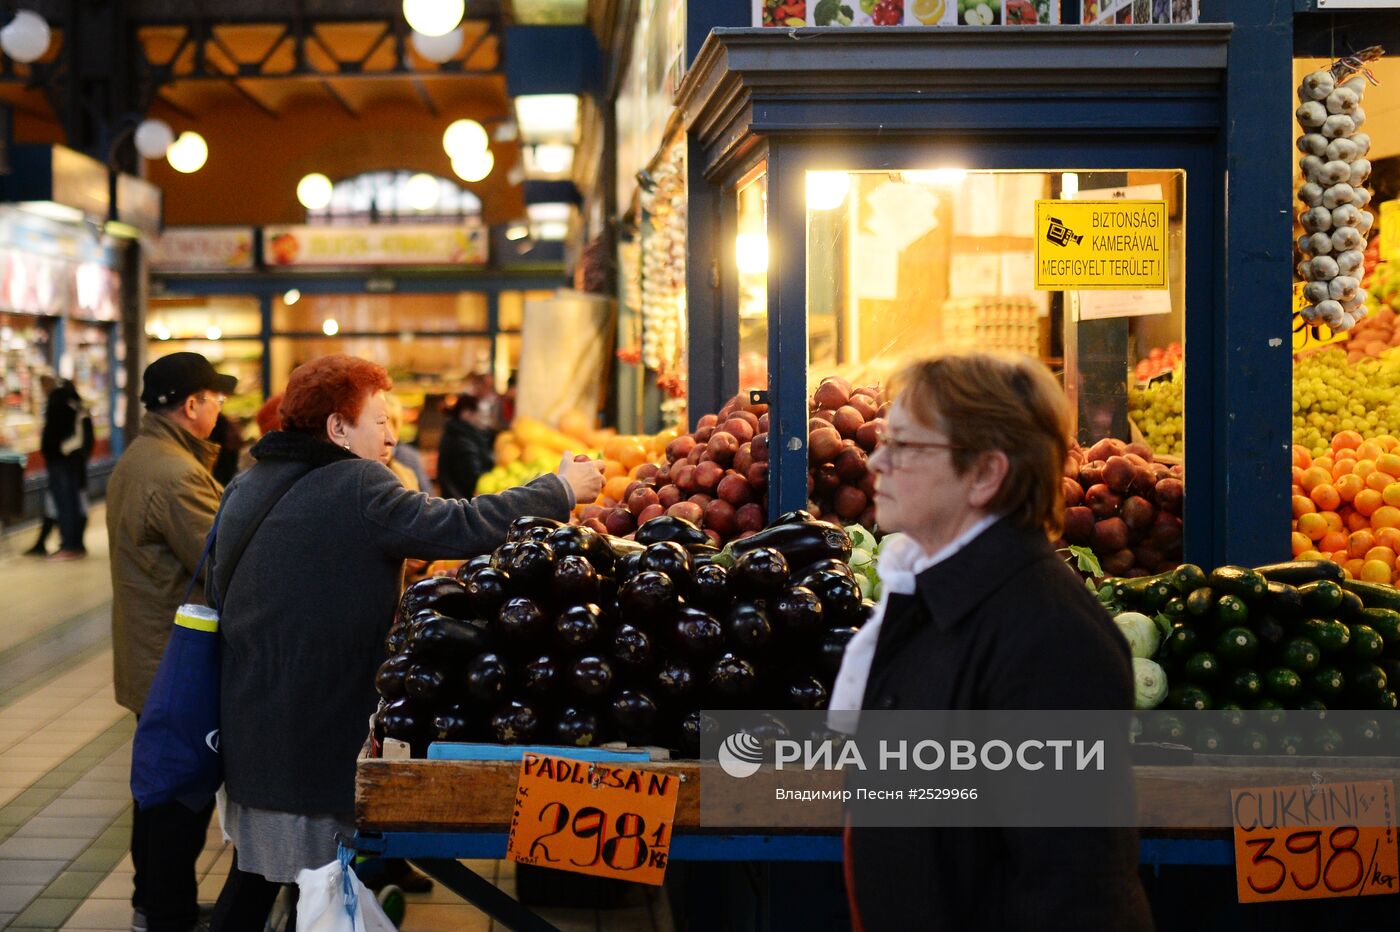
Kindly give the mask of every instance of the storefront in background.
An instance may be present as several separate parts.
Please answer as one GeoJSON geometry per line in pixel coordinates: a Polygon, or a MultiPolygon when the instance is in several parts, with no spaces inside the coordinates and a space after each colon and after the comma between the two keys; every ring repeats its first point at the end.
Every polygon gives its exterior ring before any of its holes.
{"type": "Polygon", "coordinates": [[[104,475],[120,450],[118,390],[120,279],[117,270],[119,247],[107,244],[86,225],[57,222],[6,205],[0,208],[0,384],[3,388],[3,402],[0,406],[0,448],[26,455],[28,484],[36,488],[43,484],[44,463],[39,451],[46,401],[38,382],[43,374],[55,374],[74,382],[92,418],[96,442],[90,472],[104,475]]]}
{"type": "Polygon", "coordinates": [[[152,359],[180,350],[200,352],[240,380],[241,393],[224,407],[234,417],[251,418],[266,396],[282,391],[291,372],[302,363],[327,353],[345,353],[373,360],[387,367],[406,410],[404,440],[435,449],[443,403],[465,389],[471,376],[489,375],[497,392],[504,392],[519,363],[525,301],[549,296],[566,282],[559,266],[491,269],[484,228],[450,225],[417,226],[400,224],[374,227],[181,228],[166,232],[153,259],[153,288],[146,320],[147,352],[152,359]]]}

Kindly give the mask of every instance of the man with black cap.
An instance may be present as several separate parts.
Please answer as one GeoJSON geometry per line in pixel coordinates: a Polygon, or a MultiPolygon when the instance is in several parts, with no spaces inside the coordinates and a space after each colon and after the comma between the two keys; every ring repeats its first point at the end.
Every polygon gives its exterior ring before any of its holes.
{"type": "MultiPolygon", "coordinates": [[[[236,388],[236,378],[218,373],[204,356],[184,351],[160,358],[145,368],[141,399],[147,410],[138,434],[120,458],[110,478],[106,495],[113,595],[114,682],[117,702],[140,715],[169,635],[174,616],[195,569],[219,505],[222,488],[210,472],[220,448],[208,440],[225,399],[236,388]]],[[[199,922],[195,865],[205,841],[213,800],[196,812],[177,801],[134,812],[132,839],[134,869],[133,931],[184,932],[199,922]]],[[[191,601],[203,601],[202,582],[196,582],[191,601]]]]}

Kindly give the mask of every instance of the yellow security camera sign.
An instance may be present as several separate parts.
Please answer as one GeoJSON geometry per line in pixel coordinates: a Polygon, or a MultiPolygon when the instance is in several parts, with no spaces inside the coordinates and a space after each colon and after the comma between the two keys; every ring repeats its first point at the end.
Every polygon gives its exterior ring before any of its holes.
{"type": "Polygon", "coordinates": [[[1035,204],[1035,286],[1037,290],[1164,290],[1168,288],[1168,232],[1166,200],[1037,200],[1035,204]]]}

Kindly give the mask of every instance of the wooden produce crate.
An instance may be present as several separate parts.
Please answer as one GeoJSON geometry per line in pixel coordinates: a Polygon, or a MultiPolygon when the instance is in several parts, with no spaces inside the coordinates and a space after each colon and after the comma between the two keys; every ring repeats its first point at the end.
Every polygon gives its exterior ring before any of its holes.
{"type": "MultiPolygon", "coordinates": [[[[510,821],[520,769],[519,761],[385,760],[362,756],[357,768],[356,811],[358,828],[371,831],[506,831],[510,821]]],[[[1265,760],[1222,757],[1208,765],[1134,767],[1139,823],[1155,835],[1159,826],[1174,826],[1166,834],[1182,831],[1224,832],[1231,825],[1230,790],[1239,788],[1308,784],[1314,771],[1325,783],[1383,780],[1400,781],[1400,758],[1279,759],[1276,766],[1265,760]]],[[[681,830],[700,830],[700,784],[708,771],[719,777],[718,765],[690,760],[627,763],[630,768],[674,774],[682,780],[674,825],[681,830]]],[[[838,772],[787,772],[780,774],[764,771],[744,781],[742,791],[745,800],[774,798],[766,782],[789,789],[840,790],[844,776],[838,772]]],[[[769,806],[753,820],[767,831],[811,832],[813,821],[838,827],[842,820],[840,801],[816,799],[800,811],[804,825],[784,824],[784,813],[799,814],[793,807],[769,806]]],[[[733,781],[720,780],[714,786],[736,788],[733,781]]]]}

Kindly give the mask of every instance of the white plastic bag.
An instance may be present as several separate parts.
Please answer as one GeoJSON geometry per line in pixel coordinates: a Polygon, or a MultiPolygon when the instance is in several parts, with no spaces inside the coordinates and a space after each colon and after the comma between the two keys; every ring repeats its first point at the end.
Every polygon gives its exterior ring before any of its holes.
{"type": "Polygon", "coordinates": [[[300,894],[297,906],[297,932],[396,932],[396,928],[380,907],[373,893],[368,890],[349,866],[350,853],[343,850],[341,858],[318,869],[301,870],[297,878],[300,894]]]}

